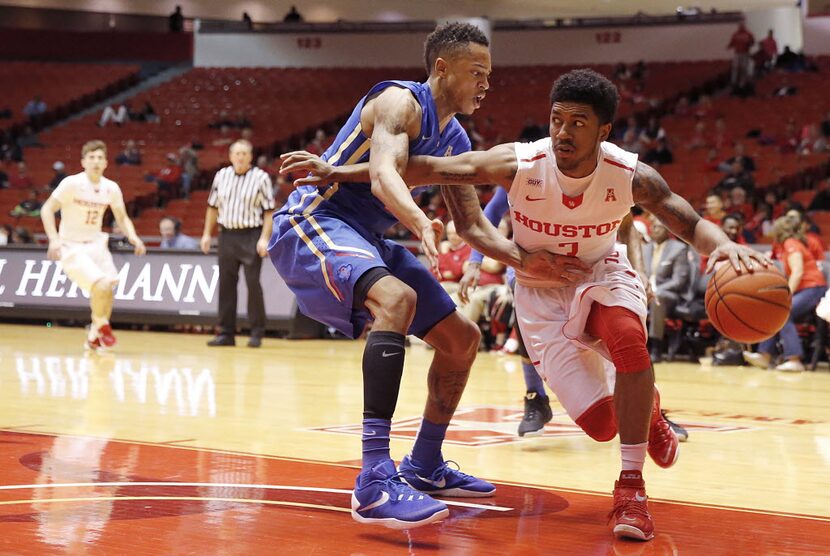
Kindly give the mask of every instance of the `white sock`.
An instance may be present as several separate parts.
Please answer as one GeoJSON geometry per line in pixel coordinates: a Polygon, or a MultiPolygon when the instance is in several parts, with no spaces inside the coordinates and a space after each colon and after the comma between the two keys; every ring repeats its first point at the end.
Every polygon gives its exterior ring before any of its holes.
{"type": "Polygon", "coordinates": [[[622,471],[627,471],[634,470],[642,472],[647,452],[648,443],[646,442],[636,444],[621,444],[622,471]]]}
{"type": "Polygon", "coordinates": [[[92,316],[92,323],[91,328],[97,332],[102,327],[108,323],[108,319],[101,317],[96,317],[92,316]]]}

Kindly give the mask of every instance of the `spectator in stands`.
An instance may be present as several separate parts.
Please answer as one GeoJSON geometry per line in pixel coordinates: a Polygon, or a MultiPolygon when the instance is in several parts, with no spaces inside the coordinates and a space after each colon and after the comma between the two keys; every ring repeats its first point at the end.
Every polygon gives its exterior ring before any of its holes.
{"type": "Polygon", "coordinates": [[[754,242],[754,238],[747,238],[747,232],[744,228],[744,224],[745,220],[742,214],[735,212],[727,214],[723,219],[721,227],[726,235],[733,241],[739,244],[743,245],[754,242]]]}
{"type": "Polygon", "coordinates": [[[712,112],[713,108],[711,97],[708,95],[701,95],[694,110],[694,116],[700,119],[709,117],[712,112]]]}
{"type": "Polygon", "coordinates": [[[715,120],[715,128],[709,144],[716,149],[720,150],[733,145],[732,137],[727,128],[726,122],[724,117],[720,116],[715,120]]]}
{"type": "Polygon", "coordinates": [[[179,163],[181,167],[182,175],[181,173],[182,195],[185,198],[189,198],[192,187],[193,180],[197,178],[199,174],[199,169],[198,165],[199,161],[197,152],[187,144],[179,149],[179,163]]]}
{"type": "Polygon", "coordinates": [[[798,153],[802,155],[807,155],[825,152],[828,148],[828,142],[826,137],[821,132],[819,124],[815,123],[806,125],[806,133],[798,148],[798,153]]]}
{"type": "Polygon", "coordinates": [[[40,141],[38,136],[30,125],[26,125],[21,135],[17,139],[17,145],[22,149],[33,147],[43,148],[45,146],[40,141]]]}
{"type": "Polygon", "coordinates": [[[751,65],[750,50],[755,42],[755,38],[742,21],[731,38],[727,48],[733,51],[734,55],[732,63],[731,80],[733,87],[744,87],[748,82],[751,76],[751,65]]]}
{"type": "Polygon", "coordinates": [[[33,99],[27,102],[22,111],[24,115],[28,117],[29,123],[33,126],[37,127],[41,123],[43,116],[47,111],[47,105],[38,94],[33,99]]]}
{"type": "Polygon", "coordinates": [[[639,60],[631,70],[631,75],[632,79],[642,82],[646,78],[647,74],[647,69],[646,64],[644,60],[639,60]]]}
{"type": "Polygon", "coordinates": [[[796,229],[803,238],[804,243],[819,265],[820,268],[824,260],[827,249],[816,225],[812,222],[810,218],[801,206],[796,206],[791,208],[786,212],[785,216],[793,222],[796,229]]]}
{"type": "Polygon", "coordinates": [[[1,109],[0,110],[0,119],[11,119],[13,114],[11,109],[7,106],[1,109]]]}
{"type": "Polygon", "coordinates": [[[11,210],[9,214],[14,217],[20,217],[24,216],[39,217],[42,203],[38,198],[38,191],[35,189],[30,190],[28,198],[22,201],[11,210]]]}
{"type": "Polygon", "coordinates": [[[797,71],[799,59],[797,54],[791,50],[789,46],[785,46],[783,52],[778,57],[776,63],[777,68],[787,71],[797,71]]]}
{"type": "Polygon", "coordinates": [[[326,150],[328,143],[328,138],[326,132],[322,128],[318,128],[315,132],[314,138],[306,145],[305,150],[319,156],[326,150]]]}
{"type": "Polygon", "coordinates": [[[438,264],[441,286],[451,295],[459,291],[459,282],[464,275],[465,265],[471,254],[471,248],[456,232],[454,221],[448,221],[445,227],[446,235],[446,240],[441,243],[439,251],[438,264]]]}
{"type": "Polygon", "coordinates": [[[820,126],[822,134],[826,137],[830,137],[830,111],[825,116],[823,120],[821,121],[820,126]]]}
{"type": "Polygon", "coordinates": [[[161,207],[172,197],[178,193],[181,180],[182,171],[175,153],[168,153],[166,159],[166,164],[160,171],[155,174],[154,179],[158,187],[159,203],[161,207]]]}
{"type": "Polygon", "coordinates": [[[115,160],[117,165],[131,165],[140,166],[142,163],[142,157],[135,141],[131,139],[126,142],[124,150],[123,150],[117,155],[115,160]]]}
{"type": "Polygon", "coordinates": [[[169,16],[169,32],[179,33],[184,30],[184,18],[181,7],[180,5],[177,5],[174,12],[169,16]]]}
{"type": "Polygon", "coordinates": [[[661,126],[658,118],[654,116],[650,116],[647,124],[640,134],[639,139],[643,146],[646,152],[655,148],[658,140],[666,137],[665,129],[661,126]]]}
{"type": "Polygon", "coordinates": [[[675,104],[673,111],[674,115],[681,117],[684,117],[690,114],[691,110],[690,104],[689,97],[685,95],[682,95],[675,104]]]}
{"type": "Polygon", "coordinates": [[[721,196],[715,193],[711,193],[706,197],[705,206],[705,213],[704,218],[714,223],[719,226],[721,225],[723,219],[726,215],[724,208],[724,204],[721,196]]]}
{"type": "Polygon", "coordinates": [[[706,172],[716,172],[720,163],[717,149],[710,148],[703,162],[702,169],[706,172]]]}
{"type": "Polygon", "coordinates": [[[492,117],[488,116],[485,120],[480,133],[483,140],[483,148],[488,149],[503,142],[500,132],[496,126],[492,117]]]}
{"type": "Polygon", "coordinates": [[[752,56],[756,77],[760,77],[771,70],[774,66],[775,59],[778,53],[778,46],[773,34],[773,30],[769,29],[768,34],[758,45],[756,52],[752,56]]]}
{"type": "Polygon", "coordinates": [[[297,10],[296,6],[292,5],[288,13],[284,17],[283,21],[289,23],[303,22],[304,20],[303,16],[297,10]]]}
{"type": "Polygon", "coordinates": [[[254,25],[251,17],[245,10],[242,15],[242,21],[248,31],[253,30],[254,25]]]}
{"type": "Polygon", "coordinates": [[[65,171],[65,164],[61,161],[54,162],[52,167],[53,171],[53,175],[47,187],[50,191],[54,190],[67,175],[65,171]]]}
{"type": "Polygon", "coordinates": [[[693,134],[686,144],[687,150],[694,150],[708,147],[708,141],[706,129],[706,120],[700,120],[695,123],[693,134]]]}
{"type": "Polygon", "coordinates": [[[773,222],[773,206],[766,202],[758,202],[757,208],[751,218],[746,221],[745,230],[754,235],[756,242],[761,237],[767,237],[771,234],[773,222]]]}
{"type": "Polygon", "coordinates": [[[670,164],[675,160],[672,152],[665,137],[660,137],[652,148],[644,155],[643,160],[645,163],[650,164],[661,165],[670,164]]]}
{"type": "Polygon", "coordinates": [[[733,156],[725,161],[728,167],[725,171],[731,170],[735,164],[739,164],[741,170],[747,172],[753,172],[756,170],[756,166],[754,158],[746,153],[744,143],[738,142],[734,146],[734,152],[733,156]]]}
{"type": "Polygon", "coordinates": [[[215,120],[208,124],[209,129],[220,129],[223,127],[231,128],[230,127],[234,126],[234,121],[230,117],[229,113],[225,110],[221,110],[216,120],[215,120]]]}
{"type": "Polygon", "coordinates": [[[752,205],[747,200],[746,190],[739,186],[736,186],[729,191],[729,211],[733,213],[738,213],[742,215],[744,221],[750,220],[754,212],[752,205]]]}
{"type": "Polygon", "coordinates": [[[14,161],[18,162],[22,161],[22,150],[17,143],[10,131],[6,131],[0,130],[0,161],[14,161]]]}
{"type": "Polygon", "coordinates": [[[830,180],[823,180],[817,187],[818,190],[816,194],[813,198],[807,210],[814,211],[819,210],[826,211],[830,210],[830,180]]]}
{"type": "Polygon", "coordinates": [[[623,80],[627,80],[631,78],[631,74],[626,64],[621,62],[616,65],[612,75],[614,80],[619,81],[623,80]]]}
{"type": "Polygon", "coordinates": [[[0,227],[0,246],[5,246],[9,244],[13,230],[12,226],[8,224],[2,224],[0,227]]]}
{"type": "Polygon", "coordinates": [[[28,174],[26,163],[21,161],[16,165],[16,170],[9,178],[9,188],[21,190],[34,188],[35,186],[31,178],[28,174]]]}
{"type": "Polygon", "coordinates": [[[643,246],[643,261],[654,296],[649,305],[649,323],[648,330],[652,362],[659,362],[663,360],[665,329],[665,321],[688,288],[689,279],[691,272],[686,244],[671,237],[666,227],[657,218],[651,218],[651,241],[643,246]]]}
{"type": "Polygon", "coordinates": [[[151,103],[147,100],[142,108],[139,112],[135,113],[135,119],[138,121],[143,121],[149,123],[159,123],[160,119],[151,103]]]}
{"type": "Polygon", "coordinates": [[[115,109],[112,105],[106,107],[103,111],[98,123],[98,127],[103,127],[112,120],[116,125],[121,126],[130,120],[129,103],[125,101],[115,109]]]}
{"type": "Polygon", "coordinates": [[[8,244],[22,245],[33,244],[35,243],[33,235],[29,229],[25,227],[21,226],[16,226],[13,230],[9,238],[8,244]]]}
{"type": "Polygon", "coordinates": [[[635,129],[629,129],[625,131],[620,144],[621,148],[630,152],[641,154],[643,151],[643,146],[639,139],[635,129]]]}
{"type": "Polygon", "coordinates": [[[782,245],[782,260],[790,289],[793,293],[792,305],[789,319],[780,332],[773,337],[759,344],[757,353],[744,352],[744,359],[752,365],[763,368],[770,368],[779,339],[783,347],[784,362],[776,366],[776,370],[796,372],[805,370],[802,360],[804,354],[802,344],[795,326],[794,321],[813,312],[826,291],[827,285],[824,276],[819,268],[815,259],[808,249],[795,221],[787,216],[776,220],[773,229],[773,235],[776,242],[782,245]]]}
{"type": "Polygon", "coordinates": [[[212,146],[216,147],[223,151],[227,147],[234,142],[234,140],[230,133],[230,126],[224,125],[219,128],[219,136],[211,142],[212,146]]]}
{"type": "Polygon", "coordinates": [[[174,249],[199,250],[199,243],[196,239],[186,235],[181,232],[181,221],[173,216],[165,216],[160,220],[159,227],[159,232],[162,239],[160,244],[160,248],[167,249],[174,249]]]}
{"type": "Polygon", "coordinates": [[[519,141],[526,142],[531,142],[547,137],[548,131],[544,127],[537,124],[532,116],[528,116],[525,121],[525,123],[519,135],[519,141]]]}

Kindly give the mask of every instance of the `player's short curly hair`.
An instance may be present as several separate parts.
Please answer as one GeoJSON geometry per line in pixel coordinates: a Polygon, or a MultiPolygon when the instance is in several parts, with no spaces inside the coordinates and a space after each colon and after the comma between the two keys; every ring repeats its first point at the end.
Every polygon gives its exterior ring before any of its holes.
{"type": "Polygon", "coordinates": [[[451,22],[437,27],[427,38],[424,45],[424,56],[427,73],[431,73],[437,58],[449,56],[455,54],[457,50],[465,47],[470,43],[475,43],[489,48],[489,41],[483,32],[477,27],[469,23],[451,22]]]}
{"type": "Polygon", "coordinates": [[[619,99],[619,95],[616,86],[609,80],[600,74],[590,69],[576,69],[561,75],[555,82],[552,88],[550,96],[551,104],[558,102],[571,102],[590,105],[602,124],[612,123],[615,118],[619,99]]]}

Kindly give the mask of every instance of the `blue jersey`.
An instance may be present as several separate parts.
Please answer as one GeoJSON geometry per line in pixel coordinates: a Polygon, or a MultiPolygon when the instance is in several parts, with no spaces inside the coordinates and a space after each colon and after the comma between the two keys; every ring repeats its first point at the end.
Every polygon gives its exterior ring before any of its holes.
{"type": "MultiPolygon", "coordinates": [[[[468,136],[458,121],[454,119],[440,133],[438,116],[435,103],[428,84],[409,81],[384,81],[374,86],[357,104],[346,123],[339,132],[334,142],[321,157],[336,166],[365,162],[369,160],[370,141],[361,129],[360,115],[367,99],[385,89],[394,86],[405,88],[411,92],[422,109],[421,129],[418,138],[410,141],[409,155],[449,156],[469,151],[472,147],[468,136]]],[[[329,215],[341,218],[362,234],[381,235],[397,220],[371,192],[370,183],[339,183],[327,187],[301,186],[293,191],[287,202],[276,215],[310,214],[322,211],[329,215]]],[[[412,190],[412,196],[418,195],[423,188],[412,190]]]]}

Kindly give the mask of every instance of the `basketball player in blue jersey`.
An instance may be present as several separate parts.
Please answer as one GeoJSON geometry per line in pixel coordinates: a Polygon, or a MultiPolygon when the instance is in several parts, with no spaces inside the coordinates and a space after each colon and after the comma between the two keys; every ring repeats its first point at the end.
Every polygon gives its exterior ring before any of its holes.
{"type": "MultiPolygon", "coordinates": [[[[425,59],[429,77],[426,83],[387,81],[375,85],[359,103],[322,158],[334,166],[368,161],[370,183],[336,183],[326,187],[300,186],[274,217],[274,230],[268,249],[274,266],[296,296],[301,312],[354,338],[373,320],[363,355],[364,410],[362,470],[358,476],[352,498],[352,517],[359,522],[380,524],[394,528],[410,528],[437,521],[448,515],[448,507],[428,494],[473,497],[491,496],[495,486],[447,466],[440,452],[446,430],[462,394],[479,345],[480,333],[476,325],[456,312],[454,304],[428,270],[406,249],[381,237],[397,219],[419,239],[432,268],[437,271],[437,243],[444,228],[439,220],[429,220],[416,203],[401,175],[411,155],[450,156],[471,150],[469,138],[454,117],[458,113],[471,114],[479,107],[487,91],[491,67],[488,41],[481,31],[470,24],[452,23],[438,27],[425,41],[425,59]],[[428,375],[428,396],[423,419],[412,451],[396,469],[389,452],[389,435],[403,371],[405,334],[414,334],[436,349],[428,375]]],[[[481,240],[514,266],[539,276],[562,272],[561,259],[546,252],[527,253],[492,229],[481,240]]]]}

